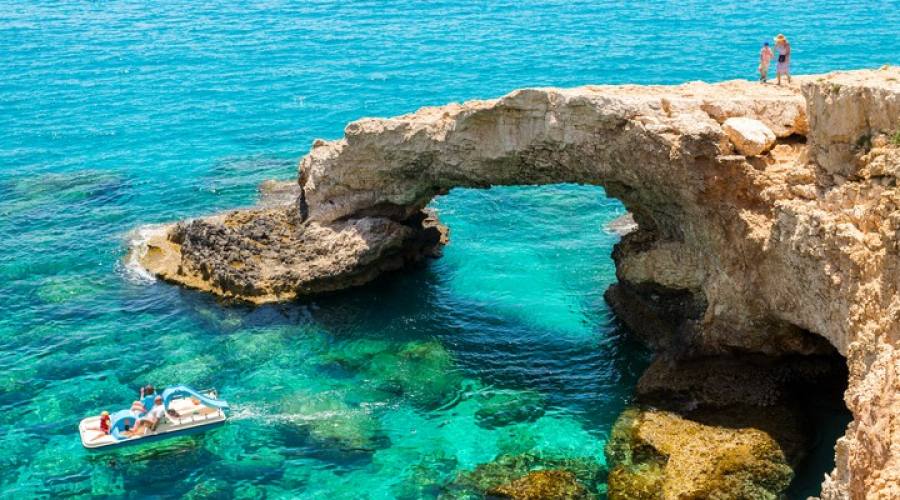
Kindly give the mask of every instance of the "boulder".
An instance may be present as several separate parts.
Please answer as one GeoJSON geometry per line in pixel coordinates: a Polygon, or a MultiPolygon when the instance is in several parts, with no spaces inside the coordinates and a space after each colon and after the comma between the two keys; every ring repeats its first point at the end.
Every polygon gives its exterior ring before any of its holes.
{"type": "Polygon", "coordinates": [[[723,130],[739,152],[743,155],[748,156],[756,156],[764,153],[771,149],[776,140],[776,136],[774,132],[762,122],[753,118],[741,117],[734,117],[726,120],[722,125],[723,130]]]}
{"type": "Polygon", "coordinates": [[[731,428],[704,424],[667,411],[634,409],[624,412],[613,429],[608,451],[609,458],[617,464],[609,475],[609,496],[611,500],[649,498],[669,499],[692,498],[738,498],[773,499],[780,498],[791,482],[793,473],[779,444],[765,432],[752,428],[731,428]]]}

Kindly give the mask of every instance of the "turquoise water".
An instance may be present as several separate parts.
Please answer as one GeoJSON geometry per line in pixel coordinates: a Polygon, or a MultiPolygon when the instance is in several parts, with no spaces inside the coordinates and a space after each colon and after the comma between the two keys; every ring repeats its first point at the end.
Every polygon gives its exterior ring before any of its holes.
{"type": "Polygon", "coordinates": [[[470,494],[460,475],[502,454],[585,460],[601,469],[604,438],[647,359],[619,330],[600,296],[615,276],[609,253],[617,237],[602,230],[623,208],[597,188],[567,186],[456,191],[434,203],[454,233],[444,258],[408,274],[390,276],[370,286],[303,303],[255,308],[223,306],[210,297],[141,278],[121,263],[133,228],[253,203],[257,183],[268,178],[289,178],[314,137],[339,138],[345,122],[363,116],[395,115],[426,105],[498,95],[521,86],[630,82],[649,83],[753,77],[758,43],[782,31],[793,40],[795,73],[900,63],[900,2],[628,2],[268,2],[260,3],[26,2],[0,1],[0,487],[4,496],[30,497],[47,495],[356,498],[413,498],[470,494]],[[140,383],[215,386],[235,404],[235,420],[206,435],[100,455],[83,452],[74,429],[82,416],[130,404],[140,383]]]}

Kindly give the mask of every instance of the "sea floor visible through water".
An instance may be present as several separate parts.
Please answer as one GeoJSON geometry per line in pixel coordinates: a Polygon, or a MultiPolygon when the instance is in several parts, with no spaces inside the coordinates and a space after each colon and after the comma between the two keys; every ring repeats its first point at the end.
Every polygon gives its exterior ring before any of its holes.
{"type": "MultiPolygon", "coordinates": [[[[259,181],[290,178],[315,137],[338,138],[347,122],[364,116],[389,116],[451,101],[495,97],[520,87],[754,78],[759,45],[781,31],[792,39],[796,74],[898,64],[900,8],[896,2],[813,2],[792,3],[685,1],[515,2],[205,2],[147,6],[144,2],[0,2],[0,420],[0,497],[71,496],[233,498],[425,498],[470,495],[492,470],[477,466],[497,460],[512,469],[538,461],[578,463],[597,491],[603,492],[603,447],[613,421],[627,402],[649,355],[619,327],[601,297],[615,277],[610,252],[618,237],[603,228],[624,210],[597,187],[570,186],[453,191],[433,204],[453,232],[444,257],[411,272],[394,274],[361,288],[306,301],[252,308],[154,281],[122,260],[138,228],[254,203],[259,181]],[[144,383],[215,387],[234,405],[234,420],[206,434],[107,453],[87,453],[79,443],[76,425],[85,415],[127,406],[144,383]]],[[[792,495],[815,494],[845,420],[838,416],[808,467],[802,468],[792,495]]]]}

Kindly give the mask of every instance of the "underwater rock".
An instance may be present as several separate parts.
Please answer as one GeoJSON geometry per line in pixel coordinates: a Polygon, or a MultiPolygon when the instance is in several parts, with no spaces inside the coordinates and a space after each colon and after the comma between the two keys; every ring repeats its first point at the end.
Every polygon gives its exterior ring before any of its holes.
{"type": "Polygon", "coordinates": [[[316,359],[322,365],[334,365],[342,369],[355,372],[367,370],[373,358],[381,354],[393,352],[399,349],[395,343],[380,338],[354,338],[332,346],[316,359]]]}
{"type": "Polygon", "coordinates": [[[230,358],[236,366],[258,367],[265,362],[277,362],[289,363],[294,356],[290,348],[290,328],[257,328],[242,331],[229,337],[226,343],[226,348],[230,358]]]}
{"type": "Polygon", "coordinates": [[[232,498],[232,487],[226,481],[217,479],[210,479],[208,480],[202,480],[193,486],[194,487],[183,496],[183,500],[196,500],[219,499],[225,499],[232,498]]]}
{"type": "Polygon", "coordinates": [[[589,493],[584,486],[580,484],[571,472],[556,470],[542,470],[531,472],[524,476],[511,482],[490,489],[487,493],[489,497],[507,498],[519,500],[568,500],[594,498],[595,496],[589,493]]]}
{"type": "Polygon", "coordinates": [[[432,409],[451,403],[459,397],[463,378],[457,369],[451,353],[438,341],[415,341],[402,343],[373,339],[355,339],[338,348],[332,348],[320,358],[321,369],[345,371],[347,376],[360,375],[377,390],[389,396],[406,398],[419,408],[432,409]]]}
{"type": "Polygon", "coordinates": [[[68,208],[75,204],[91,201],[102,203],[116,200],[122,196],[129,186],[127,181],[114,172],[106,170],[81,170],[67,173],[52,173],[11,179],[0,185],[0,189],[8,189],[12,195],[10,199],[17,201],[8,206],[4,207],[6,215],[15,215],[31,210],[51,207],[68,208]]]}
{"type": "Polygon", "coordinates": [[[474,470],[460,473],[452,483],[448,485],[442,498],[458,498],[473,494],[485,495],[491,491],[505,486],[509,488],[523,488],[528,485],[536,487],[547,479],[555,478],[561,480],[551,482],[561,488],[574,488],[573,483],[581,487],[576,490],[589,493],[598,491],[605,479],[607,470],[595,459],[586,457],[576,458],[553,456],[546,456],[527,453],[518,455],[501,455],[491,462],[479,465],[474,470]],[[550,477],[540,476],[530,479],[524,479],[531,473],[537,471],[555,471],[550,477]],[[564,480],[563,475],[572,475],[572,481],[564,480]]]}
{"type": "Polygon", "coordinates": [[[751,428],[733,428],[705,425],[666,411],[633,409],[624,412],[614,427],[608,449],[609,461],[616,464],[609,476],[609,496],[610,500],[627,499],[729,498],[778,499],[789,486],[793,473],[783,452],[777,442],[764,432],[751,428]]]}
{"type": "Polygon", "coordinates": [[[212,384],[214,376],[218,371],[219,363],[213,355],[201,355],[193,358],[173,363],[165,363],[146,374],[144,379],[151,382],[155,387],[164,387],[172,385],[186,384],[198,387],[206,387],[212,384]]]}
{"type": "Polygon", "coordinates": [[[100,289],[96,284],[92,283],[89,277],[76,275],[69,276],[54,276],[44,279],[35,294],[43,301],[50,304],[57,304],[72,300],[89,297],[93,297],[100,289]]]}
{"type": "Polygon", "coordinates": [[[407,398],[418,407],[425,409],[433,409],[451,403],[458,398],[463,379],[457,370],[451,354],[440,342],[433,341],[407,343],[396,352],[390,351],[383,352],[373,357],[367,367],[366,372],[381,390],[407,398]]]}
{"type": "Polygon", "coordinates": [[[286,398],[281,405],[282,411],[293,425],[307,431],[312,439],[324,445],[347,451],[355,451],[370,452],[387,445],[387,437],[382,433],[378,420],[365,408],[352,406],[346,403],[341,395],[333,390],[314,394],[302,392],[286,398]]]}
{"type": "Polygon", "coordinates": [[[505,391],[479,395],[479,400],[481,407],[475,414],[476,424],[483,428],[491,429],[517,423],[532,422],[544,415],[544,402],[540,394],[529,391],[505,391]]]}
{"type": "Polygon", "coordinates": [[[391,492],[398,500],[417,500],[423,498],[438,498],[448,477],[458,466],[458,460],[453,456],[448,457],[442,453],[437,455],[427,455],[419,462],[409,467],[404,475],[404,480],[391,488],[391,492]]]}

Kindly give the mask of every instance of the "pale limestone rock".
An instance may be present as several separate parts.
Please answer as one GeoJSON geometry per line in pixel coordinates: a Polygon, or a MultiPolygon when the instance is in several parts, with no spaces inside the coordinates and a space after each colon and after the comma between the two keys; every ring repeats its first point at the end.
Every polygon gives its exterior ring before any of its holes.
{"type": "Polygon", "coordinates": [[[898,67],[887,66],[877,71],[834,73],[807,80],[801,86],[809,104],[811,156],[827,172],[850,176],[855,175],[857,164],[854,156],[865,153],[866,147],[873,137],[881,133],[894,132],[900,130],[900,83],[898,67]]]}
{"type": "Polygon", "coordinates": [[[302,187],[295,181],[282,181],[268,180],[263,182],[258,186],[259,196],[258,206],[271,207],[294,204],[302,191],[302,187]]]}
{"type": "Polygon", "coordinates": [[[765,153],[775,144],[776,138],[775,133],[761,121],[754,119],[742,117],[734,117],[726,120],[722,125],[723,130],[734,145],[739,153],[746,156],[756,156],[765,153]]]}
{"type": "Polygon", "coordinates": [[[634,220],[633,215],[629,213],[625,213],[624,215],[620,216],[606,224],[603,228],[608,232],[621,236],[624,236],[638,229],[638,225],[634,220]]]}

